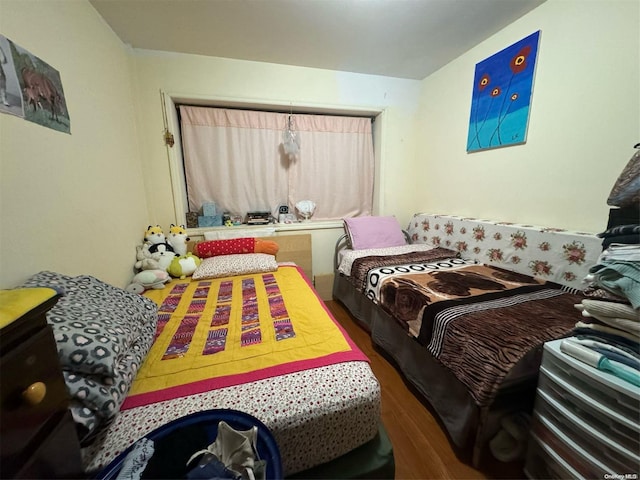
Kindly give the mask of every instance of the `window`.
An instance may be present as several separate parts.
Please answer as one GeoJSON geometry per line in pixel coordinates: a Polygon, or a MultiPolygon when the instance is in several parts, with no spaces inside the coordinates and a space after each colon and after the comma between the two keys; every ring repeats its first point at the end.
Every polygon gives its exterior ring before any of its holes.
{"type": "Polygon", "coordinates": [[[293,211],[296,201],[311,200],[317,204],[313,220],[334,219],[371,214],[373,201],[374,171],[374,157],[371,119],[367,117],[351,117],[330,115],[296,114],[181,105],[179,109],[188,211],[198,211],[204,202],[213,201],[223,210],[232,214],[244,214],[248,211],[269,211],[275,213],[278,206],[284,204],[293,211]],[[294,157],[287,155],[283,147],[283,133],[290,123],[299,139],[301,151],[294,157]]]}

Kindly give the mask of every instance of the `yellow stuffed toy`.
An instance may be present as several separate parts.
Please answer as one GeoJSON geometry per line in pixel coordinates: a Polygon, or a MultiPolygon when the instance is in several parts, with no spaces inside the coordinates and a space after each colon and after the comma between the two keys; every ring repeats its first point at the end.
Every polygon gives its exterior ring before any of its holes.
{"type": "Polygon", "coordinates": [[[149,225],[146,230],[144,236],[144,241],[150,244],[158,244],[166,242],[165,235],[162,229],[159,225],[153,226],[149,225]]]}
{"type": "Polygon", "coordinates": [[[190,240],[184,227],[184,225],[178,225],[170,224],[169,234],[166,240],[171,246],[177,255],[183,256],[187,254],[187,242],[190,240]]]}

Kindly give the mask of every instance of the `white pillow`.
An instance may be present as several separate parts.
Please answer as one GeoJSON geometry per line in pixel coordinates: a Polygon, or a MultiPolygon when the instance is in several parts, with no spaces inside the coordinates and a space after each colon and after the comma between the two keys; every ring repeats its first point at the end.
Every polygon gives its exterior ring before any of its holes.
{"type": "Polygon", "coordinates": [[[253,253],[251,254],[237,254],[217,256],[204,259],[193,274],[191,278],[198,280],[231,276],[247,274],[258,273],[272,272],[277,270],[278,265],[274,255],[259,253],[253,253]]]}

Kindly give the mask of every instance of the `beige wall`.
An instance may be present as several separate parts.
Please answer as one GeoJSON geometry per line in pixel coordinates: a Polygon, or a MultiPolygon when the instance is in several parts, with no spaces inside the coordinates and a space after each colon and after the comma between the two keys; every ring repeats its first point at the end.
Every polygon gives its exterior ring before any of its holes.
{"type": "Polygon", "coordinates": [[[608,211],[606,200],[617,177],[633,153],[633,145],[640,140],[640,3],[635,0],[549,0],[544,4],[424,80],[419,119],[416,123],[417,150],[416,167],[421,173],[424,185],[412,208],[422,211],[474,216],[507,221],[516,221],[597,232],[606,227],[608,211]],[[524,145],[467,154],[466,145],[472,86],[475,64],[537,30],[541,33],[527,141],[524,145]]]}
{"type": "Polygon", "coordinates": [[[135,126],[129,56],[126,49],[86,0],[0,0],[0,33],[50,64],[60,72],[71,122],[71,135],[64,134],[9,115],[0,114],[0,288],[15,287],[32,274],[42,270],[50,270],[72,275],[91,274],[119,286],[125,286],[131,278],[136,246],[140,241],[148,220],[135,126]]]}
{"type": "MultiPolygon", "coordinates": [[[[174,210],[168,152],[162,141],[163,124],[160,89],[169,95],[191,98],[264,104],[315,106],[319,108],[374,109],[383,111],[385,128],[379,145],[382,150],[380,213],[397,215],[403,224],[407,224],[414,209],[413,188],[405,188],[405,182],[413,182],[411,169],[415,140],[412,135],[421,82],[383,77],[200,56],[140,50],[134,50],[134,56],[139,137],[141,144],[147,196],[152,221],[166,228],[177,220],[174,210]]],[[[340,229],[312,231],[314,250],[314,274],[331,273],[334,241],[344,232],[340,229]]]]}
{"type": "Polygon", "coordinates": [[[149,204],[153,223],[165,225],[176,221],[170,189],[171,189],[167,152],[161,140],[163,127],[159,92],[186,97],[205,98],[262,104],[297,105],[349,108],[375,108],[385,110],[385,121],[388,127],[383,135],[384,156],[391,167],[383,166],[381,206],[384,212],[405,215],[406,210],[411,210],[410,198],[407,193],[394,191],[393,186],[412,176],[407,168],[413,155],[413,140],[409,134],[413,126],[420,86],[420,82],[416,81],[315,69],[183,54],[135,50],[134,57],[138,106],[138,121],[149,204]]]}
{"type": "MultiPolygon", "coordinates": [[[[160,52],[127,50],[86,0],[0,0],[0,32],[60,70],[71,119],[71,136],[6,115],[0,115],[0,287],[14,287],[32,273],[46,269],[71,274],[89,273],[120,286],[129,282],[135,247],[148,223],[175,223],[167,151],[162,141],[163,122],[159,92],[249,102],[384,109],[385,128],[379,141],[382,149],[380,214],[395,214],[404,225],[415,211],[443,212],[598,231],[606,221],[606,199],[613,182],[630,157],[640,129],[639,94],[639,4],[635,1],[551,0],[421,82],[314,69],[160,52]],[[538,29],[542,30],[527,144],[472,154],[465,152],[474,64],[538,29]]],[[[322,274],[330,270],[334,230],[318,234],[313,273],[322,274]]]]}

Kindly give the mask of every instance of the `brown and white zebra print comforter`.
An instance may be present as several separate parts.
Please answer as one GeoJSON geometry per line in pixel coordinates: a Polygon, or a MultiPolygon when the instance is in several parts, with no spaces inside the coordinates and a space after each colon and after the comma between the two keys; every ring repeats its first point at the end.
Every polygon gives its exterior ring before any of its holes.
{"type": "Polygon", "coordinates": [[[573,306],[580,302],[583,296],[563,291],[559,285],[538,280],[532,277],[456,257],[455,252],[441,247],[430,251],[391,257],[366,257],[354,260],[351,282],[397,321],[465,385],[478,405],[482,407],[491,403],[501,383],[513,367],[531,351],[545,342],[568,335],[581,315],[573,306]]]}

